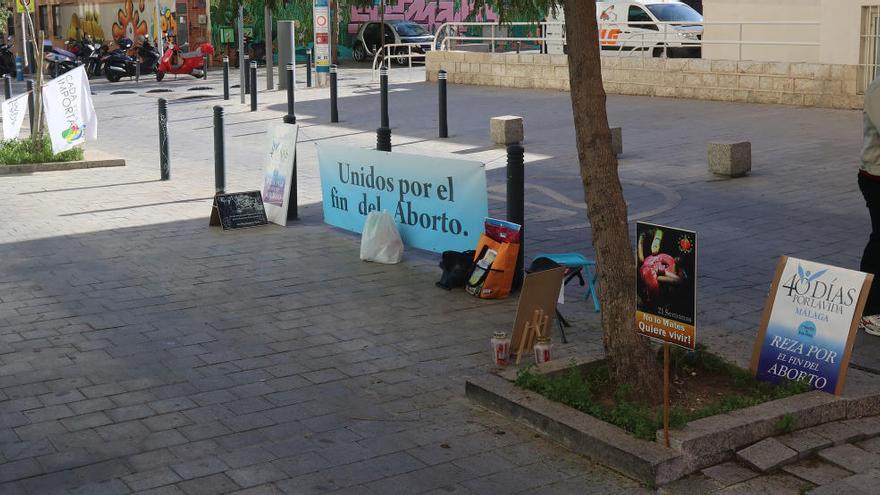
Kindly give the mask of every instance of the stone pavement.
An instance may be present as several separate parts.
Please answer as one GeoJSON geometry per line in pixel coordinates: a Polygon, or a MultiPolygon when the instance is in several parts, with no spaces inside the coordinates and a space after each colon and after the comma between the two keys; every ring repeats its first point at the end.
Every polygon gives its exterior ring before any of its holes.
{"type": "MultiPolygon", "coordinates": [[[[409,251],[401,265],[379,266],[358,262],[358,238],[322,225],[314,141],[323,140],[373,147],[378,119],[378,93],[366,70],[343,68],[340,107],[342,123],[330,126],[326,89],[298,89],[300,224],[223,233],[206,227],[213,187],[211,106],[222,103],[215,75],[208,81],[209,91],[186,91],[202,81],[172,80],[173,93],[146,93],[156,82],[134,90],[136,94],[109,94],[133,85],[94,84],[100,139],[93,147],[129,160],[126,168],[1,177],[0,256],[0,491],[10,493],[218,493],[243,489],[250,493],[487,493],[639,493],[642,488],[463,400],[463,380],[488,369],[490,332],[511,326],[514,301],[489,302],[435,289],[436,255],[409,251]],[[169,97],[173,180],[159,183],[155,98],[169,97]]],[[[746,361],[775,264],[782,253],[857,268],[869,222],[855,183],[861,119],[857,112],[643,98],[609,97],[611,123],[625,128],[620,170],[630,216],[697,230],[701,237],[699,339],[734,360],[746,361]],[[706,142],[741,137],[753,141],[753,174],[745,179],[719,180],[706,173],[706,142]]],[[[450,140],[436,140],[436,87],[425,83],[392,84],[391,118],[395,151],[466,157],[486,161],[492,213],[504,215],[504,150],[489,145],[488,118],[509,113],[525,116],[527,161],[527,256],[549,251],[591,251],[576,161],[568,93],[450,86],[450,140]]],[[[286,109],[283,92],[260,93],[260,111],[251,113],[234,98],[226,104],[227,189],[257,189],[262,164],[258,162],[267,122],[278,122],[286,109]]],[[[601,348],[598,316],[580,299],[583,290],[570,286],[563,312],[575,324],[559,356],[601,348]]],[[[859,335],[853,360],[861,367],[880,370],[879,339],[859,335]]]]}

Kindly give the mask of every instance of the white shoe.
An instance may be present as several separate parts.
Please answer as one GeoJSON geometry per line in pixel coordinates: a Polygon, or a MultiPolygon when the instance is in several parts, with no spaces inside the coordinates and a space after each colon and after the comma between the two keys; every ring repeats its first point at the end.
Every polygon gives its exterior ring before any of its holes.
{"type": "Polygon", "coordinates": [[[867,334],[876,336],[880,336],[880,315],[871,315],[862,317],[861,321],[859,326],[863,328],[867,334]]]}

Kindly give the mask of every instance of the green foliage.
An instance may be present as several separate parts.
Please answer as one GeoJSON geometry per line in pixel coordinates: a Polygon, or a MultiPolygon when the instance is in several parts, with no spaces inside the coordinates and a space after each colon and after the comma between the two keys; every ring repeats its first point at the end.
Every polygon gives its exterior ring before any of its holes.
{"type": "Polygon", "coordinates": [[[0,166],[9,165],[36,163],[58,162],[84,160],[84,153],[82,147],[77,147],[58,154],[53,154],[49,137],[43,137],[42,142],[42,146],[36,150],[32,138],[16,139],[5,141],[0,141],[0,166]]]}
{"type": "Polygon", "coordinates": [[[786,434],[791,432],[796,429],[797,423],[795,416],[791,414],[785,414],[779,419],[775,425],[776,431],[781,434],[786,434]]]}
{"type": "MultiPolygon", "coordinates": [[[[535,373],[531,366],[518,371],[515,383],[519,387],[534,391],[554,401],[562,403],[622,428],[640,439],[654,440],[657,430],[662,428],[662,408],[655,409],[649,403],[631,399],[635,395],[625,386],[620,386],[613,391],[613,401],[596,401],[597,392],[608,387],[610,380],[607,365],[603,361],[582,374],[574,365],[562,373],[550,376],[535,373]]],[[[723,397],[694,411],[689,411],[673,406],[670,410],[670,428],[680,428],[690,421],[756,405],[773,400],[809,391],[810,387],[806,384],[790,382],[774,385],[755,380],[749,372],[698,346],[694,352],[676,349],[671,353],[670,360],[671,373],[679,374],[695,372],[719,374],[730,376],[737,393],[723,397]]],[[[794,418],[783,417],[777,425],[778,431],[789,431],[795,427],[794,418]]]]}

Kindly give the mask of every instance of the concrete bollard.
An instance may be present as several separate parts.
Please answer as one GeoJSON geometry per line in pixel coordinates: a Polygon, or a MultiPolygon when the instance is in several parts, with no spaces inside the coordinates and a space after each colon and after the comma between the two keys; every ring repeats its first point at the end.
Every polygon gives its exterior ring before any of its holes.
{"type": "Polygon", "coordinates": [[[742,177],[749,174],[751,170],[751,146],[749,141],[719,141],[717,142],[710,142],[708,146],[708,159],[709,171],[716,175],[733,178],[742,177]]]}
{"type": "Polygon", "coordinates": [[[493,143],[497,145],[507,145],[521,143],[524,138],[524,133],[523,118],[518,116],[505,115],[505,116],[494,117],[490,119],[490,136],[493,143]]]}

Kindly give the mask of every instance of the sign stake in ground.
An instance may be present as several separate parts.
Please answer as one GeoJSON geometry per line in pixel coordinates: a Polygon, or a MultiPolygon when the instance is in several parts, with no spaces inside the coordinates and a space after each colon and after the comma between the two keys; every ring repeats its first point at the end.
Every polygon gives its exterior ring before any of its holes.
{"type": "Polygon", "coordinates": [[[663,425],[665,446],[669,448],[669,375],[670,345],[676,345],[691,350],[696,349],[696,233],[660,225],[638,222],[636,231],[638,260],[636,277],[637,284],[636,330],[638,334],[662,342],[664,359],[663,394],[663,425]]]}
{"type": "Polygon", "coordinates": [[[757,379],[774,383],[786,380],[808,383],[813,388],[838,395],[843,392],[849,362],[858,324],[874,276],[865,273],[783,256],[778,264],[752,354],[751,369],[757,379]]]}

